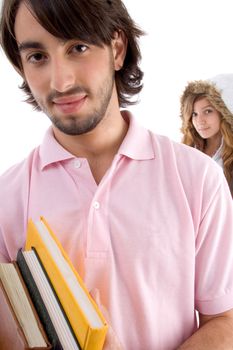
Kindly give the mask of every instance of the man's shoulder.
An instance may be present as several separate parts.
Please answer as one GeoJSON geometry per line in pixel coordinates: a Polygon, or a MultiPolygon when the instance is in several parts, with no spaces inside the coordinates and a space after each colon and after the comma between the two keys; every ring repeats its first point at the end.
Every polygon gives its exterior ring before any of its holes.
{"type": "Polygon", "coordinates": [[[175,168],[181,178],[189,179],[189,182],[195,179],[198,177],[204,181],[208,180],[211,183],[210,176],[217,185],[217,180],[221,182],[223,177],[224,177],[222,169],[213,159],[202,152],[190,146],[177,142],[166,136],[153,133],[151,133],[154,146],[155,159],[158,159],[169,172],[170,166],[175,172],[175,168]]]}
{"type": "Polygon", "coordinates": [[[210,158],[203,153],[196,149],[174,140],[169,137],[165,135],[158,134],[150,131],[151,135],[154,145],[155,151],[165,153],[169,152],[173,153],[176,157],[182,156],[183,157],[187,157],[187,159],[192,159],[192,156],[193,157],[200,161],[209,162],[210,158]]]}
{"type": "Polygon", "coordinates": [[[0,176],[0,201],[1,199],[3,194],[6,193],[12,193],[21,189],[26,185],[24,184],[28,182],[28,178],[30,177],[31,169],[34,163],[34,159],[36,154],[38,153],[38,149],[40,147],[38,147],[34,149],[33,149],[27,157],[21,161],[13,165],[2,174],[0,176]]]}

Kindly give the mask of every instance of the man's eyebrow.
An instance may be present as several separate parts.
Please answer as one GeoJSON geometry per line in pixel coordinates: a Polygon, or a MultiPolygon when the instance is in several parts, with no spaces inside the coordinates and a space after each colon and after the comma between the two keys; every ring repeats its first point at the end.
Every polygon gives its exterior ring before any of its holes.
{"type": "Polygon", "coordinates": [[[38,49],[42,50],[45,49],[44,45],[41,44],[41,43],[34,41],[25,41],[27,42],[23,42],[18,45],[19,52],[21,52],[25,51],[29,49],[38,49]]]}

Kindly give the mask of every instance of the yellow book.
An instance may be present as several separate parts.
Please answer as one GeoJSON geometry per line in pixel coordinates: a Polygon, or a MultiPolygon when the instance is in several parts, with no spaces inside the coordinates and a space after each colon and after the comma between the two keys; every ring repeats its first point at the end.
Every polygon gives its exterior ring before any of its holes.
{"type": "Polygon", "coordinates": [[[91,297],[80,276],[73,266],[61,244],[44,218],[42,216],[39,221],[35,222],[29,219],[25,251],[35,248],[38,255],[51,283],[64,310],[76,337],[82,350],[102,350],[107,331],[107,324],[97,305],[91,297]]]}

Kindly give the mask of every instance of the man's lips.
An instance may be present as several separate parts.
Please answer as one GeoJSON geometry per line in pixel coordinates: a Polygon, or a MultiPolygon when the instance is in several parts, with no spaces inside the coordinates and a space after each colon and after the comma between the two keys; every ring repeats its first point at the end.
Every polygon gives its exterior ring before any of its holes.
{"type": "Polygon", "coordinates": [[[86,95],[82,94],[84,95],[74,96],[67,96],[58,98],[54,98],[52,101],[55,107],[60,111],[64,113],[73,113],[78,111],[81,107],[85,101],[86,97],[86,95]]]}

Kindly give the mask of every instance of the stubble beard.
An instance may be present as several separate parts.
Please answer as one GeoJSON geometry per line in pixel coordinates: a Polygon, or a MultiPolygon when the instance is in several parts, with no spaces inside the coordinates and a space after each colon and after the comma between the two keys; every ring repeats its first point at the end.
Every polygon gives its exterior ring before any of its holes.
{"type": "MultiPolygon", "coordinates": [[[[79,118],[78,115],[68,115],[64,120],[55,114],[51,114],[45,104],[38,100],[37,101],[43,111],[49,118],[54,126],[59,130],[64,133],[68,135],[81,135],[89,132],[96,128],[96,127],[102,120],[105,116],[113,93],[114,81],[114,75],[112,71],[102,84],[102,89],[101,87],[95,97],[98,104],[93,111],[88,114],[83,118],[79,118]]],[[[79,92],[81,91],[87,93],[87,99],[89,95],[90,97],[90,92],[83,88],[79,87],[75,87],[69,92],[62,95],[68,95],[75,91],[79,92]]],[[[47,106],[51,105],[51,98],[48,98],[47,106]]],[[[59,94],[53,93],[54,97],[59,94]]]]}

